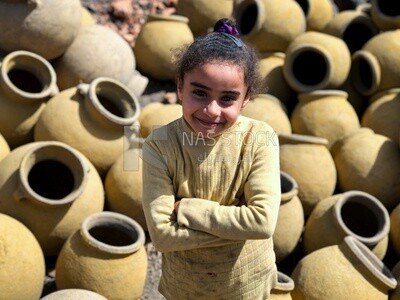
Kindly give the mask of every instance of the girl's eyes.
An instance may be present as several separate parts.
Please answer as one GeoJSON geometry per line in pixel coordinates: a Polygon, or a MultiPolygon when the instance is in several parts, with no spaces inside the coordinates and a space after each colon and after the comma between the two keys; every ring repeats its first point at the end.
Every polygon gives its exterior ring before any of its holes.
{"type": "Polygon", "coordinates": [[[200,97],[206,97],[207,95],[207,93],[201,90],[195,90],[194,89],[193,94],[200,97]]]}
{"type": "MultiPolygon", "coordinates": [[[[224,102],[231,102],[236,100],[236,98],[230,95],[224,95],[219,99],[224,102]]],[[[194,90],[193,93],[195,95],[202,98],[207,97],[208,95],[205,91],[201,90],[194,90]]]]}

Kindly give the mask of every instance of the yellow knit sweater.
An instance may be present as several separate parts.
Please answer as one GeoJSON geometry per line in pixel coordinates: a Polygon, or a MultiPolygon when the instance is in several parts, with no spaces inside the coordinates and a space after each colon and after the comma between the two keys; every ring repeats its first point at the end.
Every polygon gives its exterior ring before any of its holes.
{"type": "Polygon", "coordinates": [[[168,299],[265,299],[276,282],[275,255],[273,251],[272,236],[276,225],[280,202],[279,146],[277,137],[272,128],[263,122],[240,116],[234,125],[213,138],[202,137],[193,132],[186,122],[181,118],[153,131],[143,146],[143,207],[150,236],[154,246],[163,254],[162,269],[162,276],[159,287],[160,292],[168,299]],[[173,213],[175,199],[181,199],[178,214],[173,213]],[[239,200],[243,195],[246,200],[246,205],[238,206],[239,200]]]}

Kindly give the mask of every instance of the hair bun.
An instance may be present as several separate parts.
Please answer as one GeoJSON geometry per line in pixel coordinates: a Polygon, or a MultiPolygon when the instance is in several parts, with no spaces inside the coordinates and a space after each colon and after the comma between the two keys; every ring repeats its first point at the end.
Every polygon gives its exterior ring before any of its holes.
{"type": "Polygon", "coordinates": [[[238,35],[239,33],[237,29],[236,25],[234,21],[227,18],[223,18],[223,19],[218,20],[214,26],[214,32],[226,33],[232,35],[238,35]]]}

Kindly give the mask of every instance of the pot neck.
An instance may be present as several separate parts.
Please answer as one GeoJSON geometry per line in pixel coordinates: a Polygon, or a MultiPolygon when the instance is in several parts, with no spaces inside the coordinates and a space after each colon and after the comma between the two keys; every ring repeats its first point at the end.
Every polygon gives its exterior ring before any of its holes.
{"type": "Polygon", "coordinates": [[[42,102],[59,93],[59,90],[56,84],[56,74],[51,64],[42,57],[32,52],[20,50],[21,51],[15,51],[10,53],[3,58],[0,68],[0,86],[4,94],[8,96],[11,99],[29,104],[35,102],[42,102]]]}
{"type": "Polygon", "coordinates": [[[271,294],[278,295],[286,294],[290,294],[294,289],[295,285],[293,279],[288,276],[285,274],[279,271],[278,272],[278,279],[277,283],[273,288],[271,291],[271,294]]]}
{"type": "Polygon", "coordinates": [[[115,255],[128,255],[136,252],[145,244],[145,236],[143,228],[134,220],[126,216],[119,213],[102,211],[102,212],[93,214],[85,219],[81,226],[80,233],[84,241],[90,246],[100,251],[115,255]]]}
{"type": "Polygon", "coordinates": [[[287,173],[283,171],[280,172],[281,186],[281,201],[282,205],[285,202],[289,201],[298,195],[298,185],[294,178],[287,173]]]}
{"type": "Polygon", "coordinates": [[[344,91],[340,90],[318,90],[314,91],[305,93],[300,93],[298,96],[298,100],[302,102],[305,102],[317,100],[330,99],[335,98],[333,99],[338,100],[347,101],[348,97],[348,93],[344,91]]]}
{"type": "Polygon", "coordinates": [[[132,126],[138,118],[140,111],[140,106],[138,100],[134,94],[128,90],[128,88],[115,79],[103,77],[98,77],[89,84],[82,83],[78,85],[78,91],[84,98],[84,104],[87,111],[93,120],[105,128],[112,130],[120,130],[124,128],[124,126],[132,126]]]}
{"type": "Polygon", "coordinates": [[[18,171],[18,186],[13,195],[16,201],[30,200],[38,204],[50,206],[56,206],[69,204],[76,200],[83,192],[86,186],[90,169],[89,165],[75,149],[61,142],[36,142],[23,156],[18,171]]]}
{"type": "Polygon", "coordinates": [[[259,32],[262,26],[263,21],[265,17],[265,9],[263,1],[257,0],[242,0],[235,8],[234,13],[234,17],[237,22],[238,29],[241,35],[247,38],[251,38],[251,37],[259,32]]]}

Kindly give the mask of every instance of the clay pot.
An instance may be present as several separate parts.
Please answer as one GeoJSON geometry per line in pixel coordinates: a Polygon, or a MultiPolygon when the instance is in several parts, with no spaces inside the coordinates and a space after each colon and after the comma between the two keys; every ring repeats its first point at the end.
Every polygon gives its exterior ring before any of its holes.
{"type": "Polygon", "coordinates": [[[34,134],[35,141],[56,140],[70,145],[83,153],[95,166],[101,176],[105,176],[106,172],[116,160],[130,146],[124,134],[124,127],[132,125],[136,120],[140,111],[139,103],[135,95],[127,89],[127,87],[116,80],[111,78],[100,77],[87,84],[81,84],[74,88],[64,90],[50,100],[41,115],[35,127],[34,134]]]}
{"type": "Polygon", "coordinates": [[[390,211],[398,203],[400,195],[400,154],[397,143],[382,135],[376,134],[369,128],[363,127],[338,142],[331,148],[331,152],[334,159],[338,175],[338,185],[341,191],[359,190],[370,194],[378,199],[390,211]]]}
{"type": "Polygon", "coordinates": [[[352,58],[352,65],[350,75],[352,81],[356,89],[363,95],[370,96],[380,91],[398,87],[400,78],[400,57],[397,55],[399,46],[397,42],[400,37],[400,29],[380,33],[372,38],[364,45],[362,49],[353,53],[352,58]]]}
{"type": "Polygon", "coordinates": [[[194,38],[192,33],[188,25],[189,19],[186,17],[178,15],[165,16],[161,15],[149,15],[147,21],[142,27],[140,32],[135,42],[134,53],[137,60],[137,67],[141,73],[154,79],[161,80],[174,80],[174,67],[172,59],[171,50],[181,47],[192,42],[194,38]]]}
{"type": "Polygon", "coordinates": [[[59,89],[63,90],[74,87],[80,83],[89,83],[99,77],[109,77],[126,84],[131,77],[136,67],[135,57],[129,44],[115,31],[103,25],[96,24],[89,26],[82,26],[73,42],[66,50],[64,54],[52,63],[57,74],[59,89]]]}
{"type": "Polygon", "coordinates": [[[399,136],[400,120],[398,117],[398,113],[400,110],[400,88],[396,88],[380,92],[374,95],[370,99],[370,103],[362,116],[361,125],[372,129],[375,133],[383,135],[389,138],[395,142],[398,142],[399,136]]]}
{"type": "Polygon", "coordinates": [[[79,152],[73,148],[60,142],[50,141],[44,142],[29,143],[15,149],[5,158],[0,163],[0,167],[2,171],[0,175],[0,212],[11,216],[19,220],[29,228],[38,240],[46,256],[57,255],[66,239],[79,227],[84,218],[93,213],[103,210],[104,200],[103,184],[93,165],[79,152]]]}
{"type": "Polygon", "coordinates": [[[399,286],[400,278],[400,260],[392,269],[391,271],[398,283],[395,289],[391,291],[389,299],[392,300],[399,300],[400,298],[400,284],[399,286]]]}
{"type": "Polygon", "coordinates": [[[53,292],[42,298],[39,300],[69,300],[73,299],[86,300],[107,300],[106,298],[99,294],[92,291],[80,289],[66,289],[54,292],[53,292]]]}
{"type": "Polygon", "coordinates": [[[351,53],[361,49],[365,44],[369,40],[380,32],[380,31],[369,15],[359,10],[345,10],[340,12],[336,15],[328,22],[322,32],[341,38],[345,42],[349,49],[351,53]]]}
{"type": "Polygon", "coordinates": [[[147,230],[147,226],[142,207],[142,166],[141,149],[129,149],[120,157],[119,157],[109,170],[105,179],[105,187],[106,199],[108,204],[109,210],[126,215],[139,223],[144,230],[147,230]]]}
{"type": "Polygon", "coordinates": [[[174,120],[179,119],[182,115],[182,106],[179,104],[163,104],[158,102],[154,102],[145,106],[141,111],[139,116],[140,130],[140,137],[146,138],[155,128],[160,127],[169,123],[174,120]]]}
{"type": "Polygon", "coordinates": [[[201,0],[192,1],[194,0],[180,0],[176,5],[176,14],[184,16],[189,19],[189,26],[194,35],[199,35],[204,34],[212,30],[215,24],[219,19],[224,18],[228,18],[232,15],[234,0],[221,0],[217,1],[201,0]]]}
{"type": "Polygon", "coordinates": [[[340,38],[321,32],[308,31],[300,35],[293,40],[287,48],[283,70],[284,76],[289,85],[297,92],[308,92],[323,89],[336,89],[344,83],[348,76],[351,64],[351,54],[345,42],[340,38]]]}
{"type": "Polygon", "coordinates": [[[45,275],[45,262],[43,253],[38,242],[30,230],[19,221],[7,215],[0,213],[0,228],[2,228],[0,232],[1,249],[0,288],[0,294],[3,299],[39,299],[42,292],[45,275]]]}
{"type": "Polygon", "coordinates": [[[0,135],[0,161],[7,156],[10,152],[10,148],[7,142],[1,134],[0,135]]]}
{"type": "Polygon", "coordinates": [[[283,68],[285,53],[281,52],[264,52],[260,54],[259,65],[259,72],[265,83],[264,91],[269,94],[274,96],[284,103],[289,110],[294,107],[295,102],[296,98],[295,92],[290,88],[285,79],[283,73],[283,68]]]}
{"type": "Polygon", "coordinates": [[[303,242],[305,253],[308,254],[321,248],[328,246],[340,244],[345,236],[350,235],[352,236],[370,248],[378,258],[382,260],[386,253],[388,245],[390,225],[389,213],[379,200],[372,196],[364,192],[358,191],[349,191],[342,194],[337,194],[322,200],[315,207],[307,220],[303,237],[303,242]]]}
{"type": "Polygon", "coordinates": [[[370,0],[371,4],[370,9],[371,17],[376,24],[380,29],[385,31],[387,30],[391,30],[400,28],[400,10],[397,2],[392,1],[376,0],[370,0]]]}
{"type": "Polygon", "coordinates": [[[394,251],[397,255],[398,256],[400,256],[400,237],[399,233],[400,223],[400,204],[397,204],[391,212],[390,215],[390,233],[389,235],[391,244],[394,251]]]}
{"type": "Polygon", "coordinates": [[[293,132],[299,134],[316,136],[324,138],[328,140],[329,149],[336,141],[340,140],[354,131],[360,128],[359,119],[356,112],[351,104],[347,101],[348,95],[346,92],[338,90],[320,90],[307,93],[302,93],[298,95],[298,102],[293,111],[290,119],[293,132]]]}
{"type": "Polygon", "coordinates": [[[134,70],[131,77],[126,84],[126,85],[130,91],[131,91],[138,97],[142,96],[148,85],[149,81],[147,77],[142,75],[139,71],[135,70],[134,70]]]}
{"type": "Polygon", "coordinates": [[[62,0],[58,1],[46,0],[33,0],[27,1],[16,0],[12,1],[0,1],[0,27],[8,29],[0,31],[0,49],[6,52],[10,52],[20,50],[26,50],[37,54],[48,60],[61,56],[75,39],[81,25],[81,2],[78,0],[62,0]]]}
{"type": "Polygon", "coordinates": [[[294,282],[290,277],[283,273],[279,271],[278,272],[278,279],[277,283],[273,289],[271,291],[270,297],[267,299],[272,300],[292,300],[291,294],[291,290],[292,292],[294,288],[294,282]]]}
{"type": "Polygon", "coordinates": [[[50,63],[42,57],[34,53],[20,50],[12,52],[5,56],[1,62],[0,71],[0,108],[1,112],[0,119],[0,131],[3,136],[11,148],[33,141],[33,129],[39,117],[45,106],[46,101],[59,92],[56,82],[56,74],[50,63]]]}
{"type": "Polygon", "coordinates": [[[137,222],[126,216],[112,212],[102,212],[86,217],[79,230],[72,234],[64,245],[57,259],[56,266],[56,289],[87,289],[102,295],[108,299],[139,299],[144,289],[147,270],[147,254],[144,247],[145,237],[144,231],[137,222]]]}
{"type": "Polygon", "coordinates": [[[233,16],[237,23],[239,31],[244,39],[261,52],[266,51],[281,52],[285,52],[289,44],[299,35],[305,32],[306,28],[306,19],[303,11],[300,5],[295,1],[283,1],[265,0],[243,0],[236,5],[233,12],[233,16]]]}
{"type": "Polygon", "coordinates": [[[258,94],[242,109],[241,114],[248,117],[268,123],[274,130],[278,134],[291,134],[292,130],[289,118],[286,111],[285,107],[281,101],[275,97],[269,94],[258,94]]]}
{"type": "Polygon", "coordinates": [[[96,24],[96,20],[95,20],[90,12],[86,7],[82,6],[81,7],[81,26],[87,26],[94,25],[96,24]]]}
{"type": "Polygon", "coordinates": [[[313,252],[302,258],[296,266],[291,276],[296,285],[292,293],[293,299],[312,299],[329,300],[333,299],[337,300],[358,299],[371,300],[388,299],[389,291],[396,287],[397,282],[390,270],[373,254],[371,250],[358,240],[351,236],[347,236],[340,245],[328,246],[313,252]]]}
{"type": "Polygon", "coordinates": [[[336,168],[332,157],[327,147],[328,143],[327,139],[312,136],[295,134],[285,135],[279,135],[280,149],[280,163],[281,171],[285,172],[292,176],[299,186],[299,191],[298,196],[302,203],[305,216],[309,215],[316,204],[323,199],[332,195],[335,189],[337,177],[336,176],[336,168]]]}
{"type": "Polygon", "coordinates": [[[274,246],[274,250],[276,257],[276,261],[279,262],[286,258],[294,250],[297,245],[302,233],[304,224],[304,214],[302,205],[298,195],[298,186],[296,181],[288,174],[282,171],[280,172],[281,184],[281,202],[279,211],[277,224],[273,236],[274,246]]]}
{"type": "Polygon", "coordinates": [[[307,31],[322,31],[329,22],[335,16],[336,12],[334,4],[331,0],[295,0],[301,7],[306,17],[307,31]]]}

